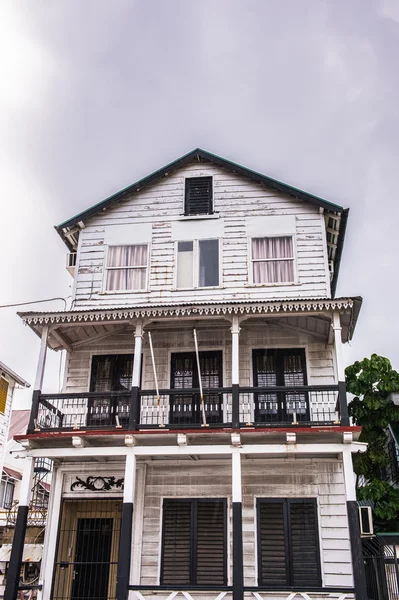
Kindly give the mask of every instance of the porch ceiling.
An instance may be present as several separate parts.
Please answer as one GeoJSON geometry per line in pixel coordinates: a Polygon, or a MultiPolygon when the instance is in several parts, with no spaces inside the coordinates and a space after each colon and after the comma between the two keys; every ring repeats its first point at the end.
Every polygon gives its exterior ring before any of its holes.
{"type": "Polygon", "coordinates": [[[280,327],[308,334],[325,342],[332,342],[331,333],[331,321],[333,312],[337,310],[341,314],[342,341],[345,342],[352,338],[362,301],[358,296],[354,298],[291,300],[276,302],[255,302],[199,303],[184,305],[169,304],[103,309],[76,310],[57,312],[30,312],[18,313],[22,319],[37,335],[41,336],[44,325],[49,325],[48,346],[55,350],[65,349],[69,351],[92,341],[103,339],[114,333],[135,325],[138,319],[142,319],[145,326],[170,327],[192,327],[194,321],[198,327],[206,327],[212,321],[212,326],[228,326],[234,315],[238,317],[243,326],[247,327],[273,323],[280,327]]]}

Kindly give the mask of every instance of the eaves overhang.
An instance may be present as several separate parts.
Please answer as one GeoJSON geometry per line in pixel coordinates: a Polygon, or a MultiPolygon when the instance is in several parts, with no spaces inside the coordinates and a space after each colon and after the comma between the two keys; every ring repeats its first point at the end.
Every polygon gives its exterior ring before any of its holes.
{"type": "Polygon", "coordinates": [[[6,373],[17,383],[22,386],[27,388],[31,385],[27,382],[21,377],[11,369],[5,365],[5,364],[0,361],[0,371],[2,371],[6,373]]]}
{"type": "MultiPolygon", "coordinates": [[[[21,319],[40,337],[44,326],[48,324],[50,331],[55,331],[59,328],[72,327],[80,325],[95,326],[101,325],[105,327],[110,324],[133,323],[138,319],[151,320],[167,320],[176,319],[180,321],[191,319],[200,319],[217,317],[229,319],[235,315],[243,317],[279,316],[284,317],[320,313],[331,313],[338,310],[343,316],[343,341],[351,340],[355,328],[362,301],[360,297],[345,297],[334,299],[319,298],[291,300],[246,302],[237,300],[226,302],[213,302],[146,304],[129,307],[121,307],[50,312],[18,312],[21,319]]],[[[56,342],[49,346],[55,349],[61,349],[56,342]]],[[[56,337],[60,340],[59,332],[56,337]]]]}

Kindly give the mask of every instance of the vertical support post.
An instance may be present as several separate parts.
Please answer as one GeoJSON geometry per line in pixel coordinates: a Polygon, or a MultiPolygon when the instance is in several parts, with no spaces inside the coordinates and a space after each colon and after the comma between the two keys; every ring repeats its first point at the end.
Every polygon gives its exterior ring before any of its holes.
{"type": "Polygon", "coordinates": [[[39,407],[39,400],[43,382],[46,359],[49,328],[49,325],[44,325],[42,332],[39,354],[35,382],[33,391],[30,418],[27,431],[29,434],[34,432],[36,419],[37,419],[39,407]]]}
{"type": "Polygon", "coordinates": [[[140,399],[139,395],[141,374],[142,349],[143,329],[143,323],[141,319],[139,319],[136,324],[135,331],[135,340],[134,355],[132,379],[132,383],[129,416],[129,430],[137,430],[140,420],[140,399]]]}
{"type": "Polygon", "coordinates": [[[242,525],[242,493],[241,470],[241,456],[239,451],[235,450],[232,454],[232,493],[233,525],[233,600],[243,600],[244,596],[243,550],[242,525]]]}
{"type": "Polygon", "coordinates": [[[239,323],[239,317],[236,315],[233,316],[231,331],[232,335],[232,428],[239,428],[240,421],[239,408],[239,334],[240,330],[239,323]]]}
{"type": "Polygon", "coordinates": [[[358,508],[356,500],[356,489],[351,452],[349,448],[343,451],[342,457],[347,503],[347,510],[351,549],[354,584],[356,600],[367,600],[368,598],[365,573],[358,513],[358,508]]]}
{"type": "Polygon", "coordinates": [[[129,589],[130,566],[131,562],[132,535],[133,513],[136,476],[136,456],[132,453],[126,456],[124,491],[119,551],[117,573],[116,600],[127,600],[129,589]]]}
{"type": "Polygon", "coordinates": [[[18,510],[11,552],[4,596],[4,600],[16,600],[18,594],[18,590],[20,579],[20,573],[22,562],[29,506],[31,497],[33,476],[34,459],[28,456],[25,461],[21,484],[18,510]]]}
{"type": "Polygon", "coordinates": [[[342,339],[341,334],[342,330],[339,312],[336,311],[333,313],[332,326],[334,333],[334,343],[336,358],[338,381],[338,393],[341,425],[349,425],[349,416],[348,412],[346,388],[344,365],[342,350],[342,339]]]}

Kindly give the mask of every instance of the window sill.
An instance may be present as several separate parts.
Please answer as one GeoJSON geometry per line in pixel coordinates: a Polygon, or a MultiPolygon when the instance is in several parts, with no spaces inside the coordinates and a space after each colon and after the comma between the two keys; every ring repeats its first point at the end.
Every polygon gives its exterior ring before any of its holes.
{"type": "Polygon", "coordinates": [[[141,290],[107,290],[100,292],[99,291],[99,295],[113,295],[128,294],[132,294],[145,293],[150,291],[147,289],[143,289],[141,290]]]}
{"type": "Polygon", "coordinates": [[[219,213],[213,213],[215,214],[185,215],[181,215],[178,220],[182,221],[195,220],[202,220],[219,219],[220,217],[219,213]]]}
{"type": "Polygon", "coordinates": [[[200,287],[180,288],[173,288],[173,291],[180,292],[194,292],[200,290],[213,290],[224,289],[224,286],[202,286],[204,287],[200,287]]]}
{"type": "Polygon", "coordinates": [[[278,282],[276,283],[256,283],[258,284],[252,283],[247,283],[246,282],[245,287],[254,287],[258,288],[269,287],[281,287],[294,286],[298,286],[302,285],[298,282],[278,282]]]}

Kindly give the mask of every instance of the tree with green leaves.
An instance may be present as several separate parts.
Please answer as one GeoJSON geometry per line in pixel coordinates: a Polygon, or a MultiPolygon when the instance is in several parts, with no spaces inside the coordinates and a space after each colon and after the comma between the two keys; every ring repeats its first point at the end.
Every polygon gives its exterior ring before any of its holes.
{"type": "Polygon", "coordinates": [[[387,429],[390,423],[399,423],[399,406],[395,405],[388,397],[391,392],[399,392],[399,373],[392,368],[390,361],[386,358],[373,354],[370,359],[365,358],[346,368],[347,391],[356,397],[349,403],[349,414],[353,417],[354,424],[362,426],[362,430],[359,440],[368,444],[367,452],[353,455],[354,470],[357,476],[363,476],[366,485],[357,488],[358,500],[370,500],[374,503],[373,513],[375,528],[381,531],[396,531],[399,527],[399,490],[393,488],[387,480],[387,468],[389,460],[387,450],[387,429]]]}

